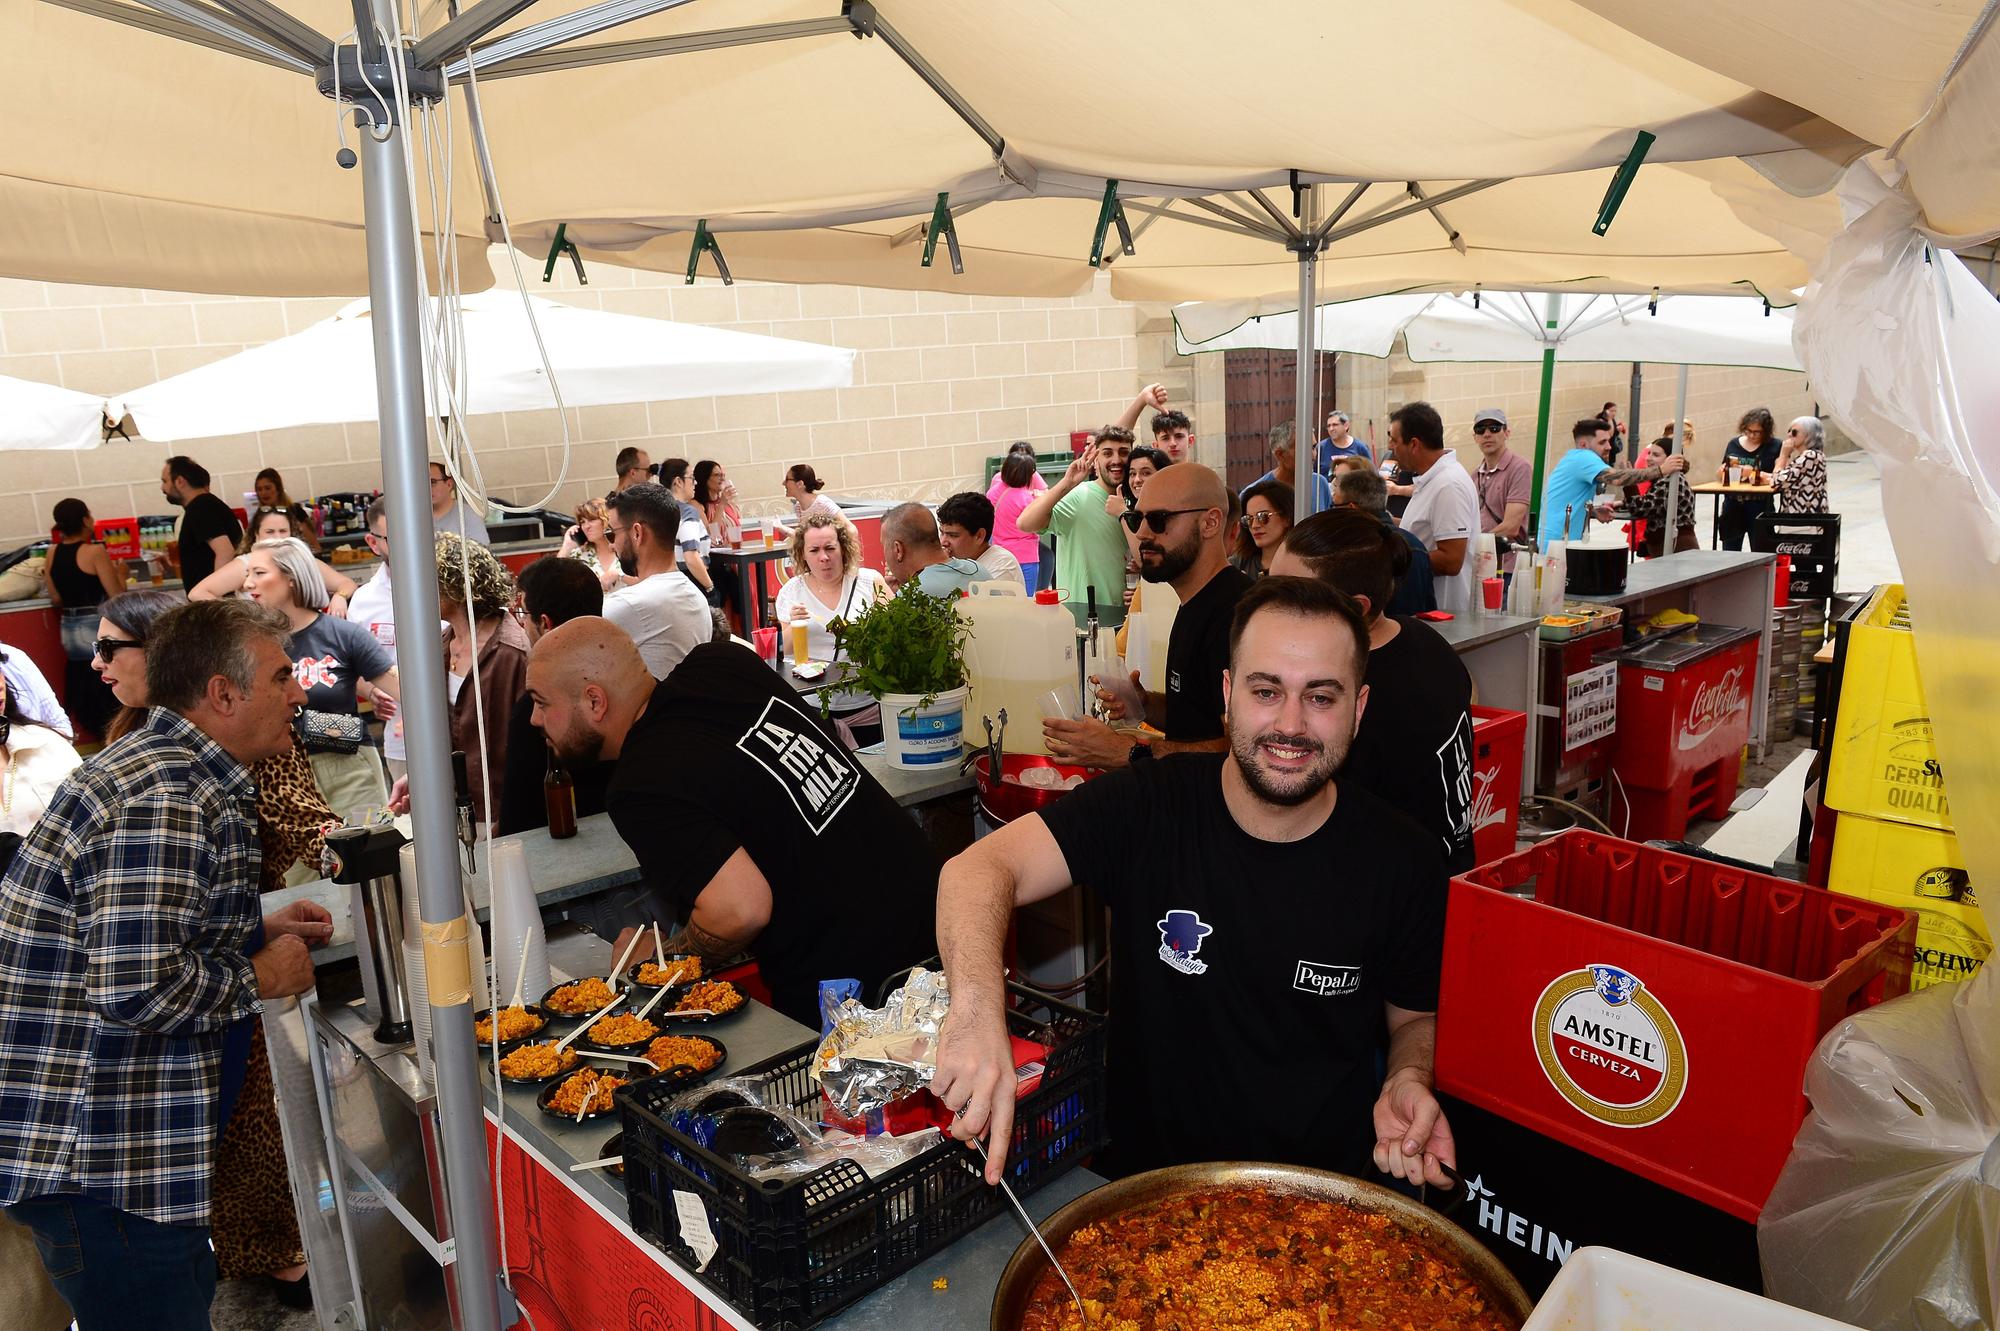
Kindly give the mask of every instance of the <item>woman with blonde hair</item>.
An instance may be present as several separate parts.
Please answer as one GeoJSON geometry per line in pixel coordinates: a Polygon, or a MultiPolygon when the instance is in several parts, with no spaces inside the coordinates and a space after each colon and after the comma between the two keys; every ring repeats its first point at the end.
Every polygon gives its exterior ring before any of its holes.
{"type": "MultiPolygon", "coordinates": [[[[774,611],[781,635],[781,652],[790,652],[794,624],[807,625],[807,659],[831,663],[836,647],[828,625],[836,619],[851,620],[871,605],[889,598],[887,583],[879,572],[862,566],[859,537],[851,523],[837,511],[808,508],[791,538],[791,561],[797,572],[778,592],[774,611]]],[[[861,743],[873,742],[862,733],[869,728],[874,702],[865,692],[841,691],[830,697],[829,714],[836,723],[846,722],[861,743]]],[[[879,720],[871,727],[879,732],[879,720]]]]}
{"type": "Polygon", "coordinates": [[[576,525],[566,531],[558,551],[559,556],[580,560],[597,575],[601,586],[607,591],[617,586],[623,574],[608,531],[606,507],[601,499],[589,498],[578,505],[574,511],[576,525]]]}
{"type": "Polygon", "coordinates": [[[514,597],[514,577],[488,549],[448,532],[437,533],[435,547],[441,615],[448,626],[447,659],[451,695],[450,731],[453,748],[467,754],[468,789],[473,802],[475,821],[486,822],[489,809],[497,805],[501,777],[505,769],[508,724],[517,702],[524,692],[529,642],[525,630],[509,611],[514,597]],[[477,693],[467,685],[476,671],[477,693]]]}
{"type": "Polygon", "coordinates": [[[308,694],[299,729],[318,787],[335,813],[344,821],[386,802],[387,790],[382,763],[368,742],[357,704],[356,685],[363,680],[393,700],[398,696],[399,684],[393,657],[365,627],[326,613],[329,597],[316,561],[303,543],[290,537],[259,541],[244,557],[244,592],[250,599],[284,614],[293,630],[288,646],[297,682],[308,694]]]}

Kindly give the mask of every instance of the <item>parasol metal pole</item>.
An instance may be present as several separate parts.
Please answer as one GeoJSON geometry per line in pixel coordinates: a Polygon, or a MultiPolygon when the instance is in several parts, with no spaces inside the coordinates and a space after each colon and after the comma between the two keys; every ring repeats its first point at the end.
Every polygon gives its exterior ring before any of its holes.
{"type": "MultiPolygon", "coordinates": [[[[479,927],[467,914],[460,870],[442,652],[420,649],[427,635],[411,632],[399,662],[421,916],[430,987],[431,1027],[444,1176],[455,1257],[449,1267],[462,1331],[501,1331],[492,1194],[488,1169],[484,1109],[468,993],[439,993],[468,969],[467,930],[479,927]]],[[[398,552],[392,589],[396,621],[409,626],[439,623],[439,596],[429,495],[421,325],[424,278],[416,251],[415,206],[405,168],[406,128],[378,101],[359,113],[388,122],[359,135],[382,459],[392,549],[398,552]]],[[[396,33],[393,0],[373,0],[383,30],[396,33]]],[[[483,975],[470,975],[471,986],[483,985],[483,975]]]]}
{"type": "Polygon", "coordinates": [[[1317,512],[1311,480],[1314,465],[1316,370],[1316,257],[1323,242],[1316,231],[1317,186],[1302,186],[1297,193],[1299,232],[1287,245],[1298,257],[1298,339],[1295,383],[1294,446],[1294,521],[1302,521],[1317,512]]]}
{"type": "Polygon", "coordinates": [[[1544,316],[1542,370],[1539,392],[1533,474],[1531,484],[1531,505],[1536,512],[1531,512],[1531,531],[1538,530],[1539,506],[1547,464],[1546,458],[1556,358],[1554,332],[1560,323],[1561,295],[1551,292],[1547,297],[1544,316]]]}
{"type": "Polygon", "coordinates": [[[1636,462],[1641,437],[1634,432],[1641,429],[1642,414],[1643,367],[1641,362],[1635,360],[1631,366],[1628,409],[1626,419],[1626,441],[1628,449],[1627,459],[1636,462]]]}
{"type": "MultiPolygon", "coordinates": [[[[1686,457],[1684,421],[1686,411],[1690,374],[1690,365],[1683,363],[1679,366],[1675,410],[1671,425],[1671,433],[1674,440],[1674,451],[1686,457]]],[[[1666,529],[1662,553],[1671,553],[1677,534],[1677,516],[1680,509],[1680,486],[1692,483],[1692,472],[1669,477],[1666,529]]]]}

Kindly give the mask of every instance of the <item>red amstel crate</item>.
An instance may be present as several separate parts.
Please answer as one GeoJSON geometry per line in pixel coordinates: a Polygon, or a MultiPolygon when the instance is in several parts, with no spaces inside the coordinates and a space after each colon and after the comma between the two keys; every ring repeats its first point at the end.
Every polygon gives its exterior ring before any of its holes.
{"type": "Polygon", "coordinates": [[[1474,705],[1471,709],[1474,727],[1472,829],[1475,864],[1483,864],[1513,853],[1516,846],[1522,786],[1527,713],[1474,705]]]}
{"type": "Polygon", "coordinates": [[[1437,1084],[1442,1090],[1744,1219],[1757,1219],[1808,1106],[1802,1092],[1803,1067],[1824,1032],[1849,1013],[1908,991],[1916,918],[1901,910],[1578,829],[1454,879],[1450,891],[1438,1019],[1437,1084]]]}

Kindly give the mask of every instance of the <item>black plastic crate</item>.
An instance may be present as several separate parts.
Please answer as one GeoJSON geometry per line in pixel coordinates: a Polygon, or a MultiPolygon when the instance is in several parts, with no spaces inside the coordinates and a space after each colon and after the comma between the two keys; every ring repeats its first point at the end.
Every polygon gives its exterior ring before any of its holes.
{"type": "MultiPolygon", "coordinates": [[[[798,1331],[816,1324],[886,1283],[984,1222],[1007,1205],[998,1190],[983,1183],[979,1155],[951,1139],[875,1179],[845,1159],[801,1178],[757,1182],[667,1123],[659,1111],[681,1088],[642,1081],[621,1089],[617,1096],[624,1132],[625,1182],[633,1229],[693,1271],[697,1261],[681,1239],[673,1192],[692,1193],[701,1200],[719,1250],[699,1278],[765,1331],[798,1331]]],[[[1016,1194],[1027,1195],[1105,1144],[1105,1019],[1010,982],[1009,1031],[1048,1046],[1040,1085],[1017,1101],[1007,1177],[1016,1194]]],[[[815,1040],[734,1075],[764,1080],[774,1097],[817,1119],[821,1094],[811,1071],[815,1040]]]]}

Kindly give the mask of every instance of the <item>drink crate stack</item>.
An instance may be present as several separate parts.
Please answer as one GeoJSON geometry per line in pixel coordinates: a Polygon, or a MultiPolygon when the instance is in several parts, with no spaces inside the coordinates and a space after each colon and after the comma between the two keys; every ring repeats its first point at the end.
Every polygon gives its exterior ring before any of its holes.
{"type": "Polygon", "coordinates": [[[1749,537],[1752,550],[1776,554],[1789,562],[1786,584],[1781,590],[1780,602],[1788,601],[1799,610],[1800,659],[1796,676],[1796,709],[1789,727],[1780,728],[1774,720],[1767,730],[1774,741],[1794,730],[1809,731],[1815,697],[1811,658],[1824,640],[1830,598],[1834,596],[1838,573],[1840,516],[1831,514],[1760,514],[1749,537]]]}
{"type": "Polygon", "coordinates": [[[1830,741],[1824,803],[1837,812],[1828,887],[1912,910],[1918,916],[1914,986],[1963,979],[1976,972],[1991,954],[1992,943],[1952,825],[1946,781],[1918,668],[1910,609],[1903,586],[1892,583],[1879,588],[1848,629],[1837,711],[1830,741]]]}
{"type": "Polygon", "coordinates": [[[1804,1118],[1803,1069],[1819,1039],[1842,1017],[1907,990],[1916,919],[1903,910],[1592,832],[1573,830],[1453,880],[1450,890],[1439,1005],[1436,1073],[1439,1090],[1743,1220],[1756,1220],[1804,1118]]]}
{"type": "MultiPolygon", "coordinates": [[[[984,1184],[980,1157],[949,1137],[913,1159],[871,1178],[852,1160],[842,1159],[801,1177],[753,1179],[740,1165],[702,1146],[667,1120],[664,1104],[683,1089],[660,1081],[638,1082],[617,1092],[624,1133],[625,1180],[633,1229],[693,1270],[699,1265],[682,1227],[703,1216],[717,1250],[697,1276],[764,1331],[801,1331],[824,1320],[968,1233],[1007,1206],[999,1190],[984,1184]]],[[[1019,1083],[1031,1087],[1016,1100],[1008,1180],[1018,1196],[1030,1193],[1101,1148],[1105,1142],[1105,1019],[1010,982],[1007,1022],[1017,1050],[1034,1046],[1033,1060],[1016,1069],[1019,1083]]],[[[823,1101],[811,1067],[819,1042],[814,1040],[734,1075],[764,1083],[770,1102],[787,1104],[808,1120],[821,1120],[823,1101]]]]}

